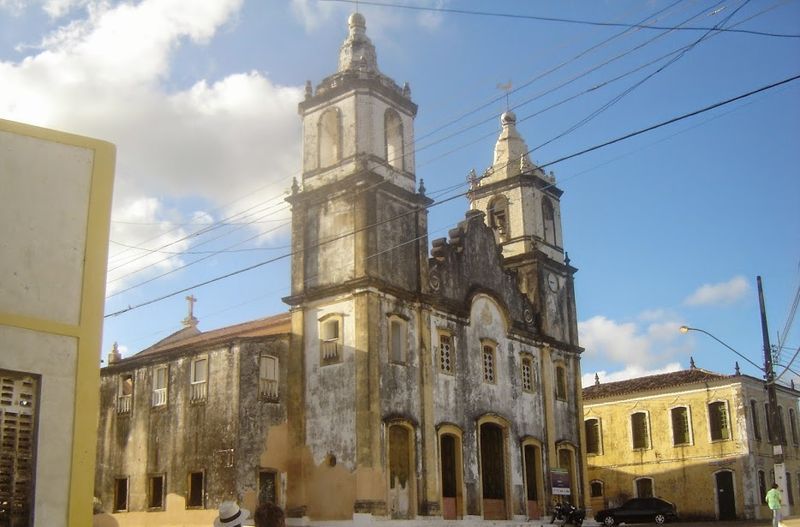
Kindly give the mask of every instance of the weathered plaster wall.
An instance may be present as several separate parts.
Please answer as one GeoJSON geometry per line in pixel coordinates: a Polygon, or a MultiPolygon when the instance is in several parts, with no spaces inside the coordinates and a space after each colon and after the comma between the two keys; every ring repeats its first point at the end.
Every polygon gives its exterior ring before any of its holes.
{"type": "Polygon", "coordinates": [[[169,360],[168,405],[152,407],[152,366],[163,363],[156,360],[106,367],[101,374],[101,413],[99,430],[101,439],[98,453],[97,490],[106,511],[113,510],[114,477],[129,477],[129,511],[147,510],[148,474],[166,474],[166,492],[186,497],[189,471],[205,471],[205,503],[215,503],[236,497],[236,470],[233,461],[238,438],[239,390],[238,353],[228,347],[203,350],[169,360]],[[206,355],[209,360],[207,399],[204,403],[190,402],[189,393],[192,357],[206,355]],[[127,415],[116,412],[116,397],[120,374],[134,374],[134,388],[132,410],[127,415]]]}
{"type": "Polygon", "coordinates": [[[346,297],[332,303],[320,303],[307,307],[304,332],[306,375],[306,442],[315,465],[321,464],[329,453],[336,455],[337,463],[351,471],[356,468],[355,407],[355,340],[356,324],[353,300],[346,297]],[[322,365],[321,358],[319,328],[319,320],[329,314],[342,315],[342,357],[340,362],[322,365]]]}
{"type": "Polygon", "coordinates": [[[242,497],[243,504],[252,511],[257,504],[258,486],[258,476],[260,469],[268,469],[277,471],[277,498],[280,505],[285,506],[286,494],[281,484],[285,479],[290,460],[289,455],[286,421],[287,378],[285,371],[288,361],[288,339],[283,335],[275,338],[242,341],[235,347],[239,357],[239,375],[240,381],[238,425],[239,429],[235,453],[236,465],[236,490],[235,497],[242,497]],[[261,395],[259,384],[259,376],[260,358],[263,353],[278,358],[279,373],[278,399],[274,400],[261,395]]]}
{"type": "Polygon", "coordinates": [[[350,233],[354,232],[354,210],[352,196],[340,195],[323,202],[312,204],[305,210],[305,287],[309,288],[342,283],[354,277],[354,236],[350,233]]]}

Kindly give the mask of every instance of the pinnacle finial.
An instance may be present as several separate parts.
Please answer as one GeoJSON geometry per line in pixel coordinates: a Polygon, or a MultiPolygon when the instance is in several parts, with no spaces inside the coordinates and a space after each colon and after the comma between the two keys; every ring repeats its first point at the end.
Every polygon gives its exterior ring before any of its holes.
{"type": "Polygon", "coordinates": [[[600,381],[598,373],[595,373],[595,386],[599,386],[600,385],[600,381]]]}
{"type": "Polygon", "coordinates": [[[693,356],[690,356],[690,369],[696,369],[696,365],[693,356]]]}
{"type": "Polygon", "coordinates": [[[740,368],[738,361],[736,361],[735,364],[735,375],[737,376],[741,375],[740,368]]]}

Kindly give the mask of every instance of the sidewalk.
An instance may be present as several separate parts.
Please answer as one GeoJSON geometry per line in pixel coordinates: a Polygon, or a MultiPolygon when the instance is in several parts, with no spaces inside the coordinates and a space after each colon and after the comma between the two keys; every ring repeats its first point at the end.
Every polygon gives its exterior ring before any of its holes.
{"type": "Polygon", "coordinates": [[[794,516],[788,516],[784,518],[780,522],[780,527],[800,527],[800,515],[796,515],[794,516]]]}

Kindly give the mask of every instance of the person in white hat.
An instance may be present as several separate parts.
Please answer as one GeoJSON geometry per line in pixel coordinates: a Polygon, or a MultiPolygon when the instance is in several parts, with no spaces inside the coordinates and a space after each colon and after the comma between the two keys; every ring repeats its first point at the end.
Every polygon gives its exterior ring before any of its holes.
{"type": "Polygon", "coordinates": [[[244,521],[250,517],[250,511],[239,507],[237,503],[233,501],[225,501],[220,504],[219,511],[219,515],[214,521],[214,527],[244,527],[244,521]]]}

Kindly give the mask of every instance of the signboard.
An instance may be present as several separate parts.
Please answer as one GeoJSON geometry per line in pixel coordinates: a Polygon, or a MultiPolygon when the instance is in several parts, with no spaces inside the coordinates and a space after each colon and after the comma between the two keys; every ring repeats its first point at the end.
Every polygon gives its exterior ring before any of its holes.
{"type": "Polygon", "coordinates": [[[565,496],[571,494],[569,472],[565,469],[555,468],[550,471],[552,494],[555,496],[565,496]]]}

